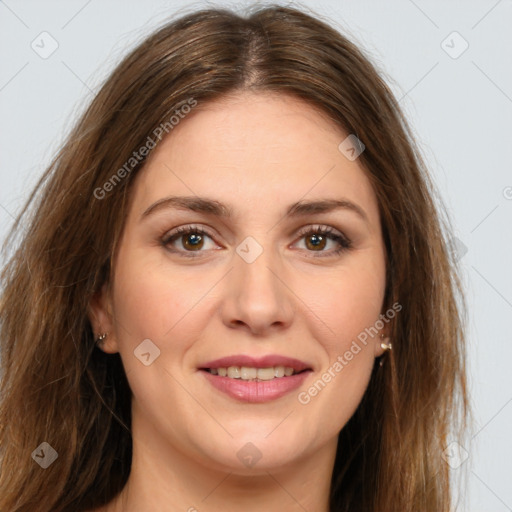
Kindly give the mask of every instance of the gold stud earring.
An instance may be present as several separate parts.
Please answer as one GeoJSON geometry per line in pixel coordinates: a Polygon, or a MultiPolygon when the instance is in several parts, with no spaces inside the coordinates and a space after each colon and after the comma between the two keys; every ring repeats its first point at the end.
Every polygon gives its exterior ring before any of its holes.
{"type": "MultiPolygon", "coordinates": [[[[380,345],[382,349],[386,351],[391,350],[392,350],[392,345],[391,343],[387,344],[383,342],[382,341],[380,345]]],[[[384,337],[382,334],[381,336],[382,340],[384,337]]]]}
{"type": "Polygon", "coordinates": [[[100,345],[105,338],[107,337],[108,333],[104,333],[99,335],[98,334],[96,341],[95,340],[96,345],[100,345]]]}
{"type": "MultiPolygon", "coordinates": [[[[381,342],[380,347],[385,351],[391,351],[392,349],[392,345],[391,343],[387,344],[383,342],[381,342]]],[[[382,366],[384,365],[383,356],[380,357],[379,366],[383,367],[382,366]]],[[[381,333],[380,338],[383,339],[385,338],[384,334],[382,334],[381,333]]]]}

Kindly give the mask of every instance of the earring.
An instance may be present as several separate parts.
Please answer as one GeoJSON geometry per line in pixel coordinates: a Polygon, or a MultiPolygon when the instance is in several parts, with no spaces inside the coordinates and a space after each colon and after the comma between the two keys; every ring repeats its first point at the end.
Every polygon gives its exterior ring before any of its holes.
{"type": "MultiPolygon", "coordinates": [[[[392,349],[392,345],[391,343],[387,344],[383,342],[381,342],[380,347],[385,351],[391,351],[392,349]]],[[[379,366],[381,366],[382,367],[384,363],[382,355],[379,362],[379,366]]],[[[385,338],[384,334],[382,334],[381,333],[380,338],[383,339],[385,338]]]]}
{"type": "Polygon", "coordinates": [[[107,337],[108,333],[104,333],[99,335],[95,341],[96,345],[100,345],[105,338],[107,337]]]}

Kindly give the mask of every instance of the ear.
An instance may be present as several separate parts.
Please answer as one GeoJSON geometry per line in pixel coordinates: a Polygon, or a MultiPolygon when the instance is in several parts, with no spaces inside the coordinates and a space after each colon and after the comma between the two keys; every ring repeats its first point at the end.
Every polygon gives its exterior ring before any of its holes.
{"type": "Polygon", "coordinates": [[[114,353],[119,352],[118,344],[112,310],[112,303],[110,293],[110,288],[106,282],[93,296],[90,301],[88,307],[88,315],[96,340],[100,334],[108,333],[106,338],[98,343],[98,347],[106,353],[114,353]]]}

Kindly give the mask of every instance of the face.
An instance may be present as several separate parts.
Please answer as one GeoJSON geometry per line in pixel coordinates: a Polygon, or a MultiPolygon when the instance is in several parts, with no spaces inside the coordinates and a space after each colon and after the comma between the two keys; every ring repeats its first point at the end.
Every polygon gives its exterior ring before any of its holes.
{"type": "Polygon", "coordinates": [[[378,323],[383,305],[386,263],[376,196],[358,160],[349,160],[337,147],[349,135],[303,101],[282,95],[242,93],[194,109],[154,150],[133,184],[129,213],[114,261],[114,280],[91,305],[93,326],[100,332],[109,331],[102,350],[120,353],[133,395],[132,420],[139,433],[147,431],[163,450],[179,452],[207,466],[242,473],[249,471],[249,457],[261,457],[255,467],[264,470],[281,467],[326,449],[335,450],[337,435],[358,407],[368,383],[376,357],[382,354],[381,339],[362,334],[378,323]]]}

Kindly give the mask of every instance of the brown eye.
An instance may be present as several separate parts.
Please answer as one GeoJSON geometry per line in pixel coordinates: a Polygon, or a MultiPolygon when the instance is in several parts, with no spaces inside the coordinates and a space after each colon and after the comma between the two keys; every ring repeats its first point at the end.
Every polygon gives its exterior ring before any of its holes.
{"type": "Polygon", "coordinates": [[[186,255],[193,256],[189,253],[196,253],[199,255],[207,250],[216,248],[216,245],[211,235],[208,234],[205,230],[200,227],[190,226],[181,227],[171,232],[162,239],[162,244],[175,253],[180,253],[185,256],[186,255]]]}
{"type": "Polygon", "coordinates": [[[330,256],[340,255],[339,254],[352,248],[352,243],[343,233],[328,226],[323,226],[319,226],[309,227],[303,230],[299,233],[300,239],[298,243],[299,247],[309,253],[316,252],[315,257],[330,256]]]}
{"type": "Polygon", "coordinates": [[[204,240],[202,235],[194,233],[185,235],[181,235],[183,247],[188,250],[194,250],[201,249],[204,244],[204,240]]]}
{"type": "Polygon", "coordinates": [[[327,242],[327,238],[325,236],[318,234],[313,234],[306,237],[306,246],[308,249],[315,250],[323,250],[325,247],[327,242]]]}

